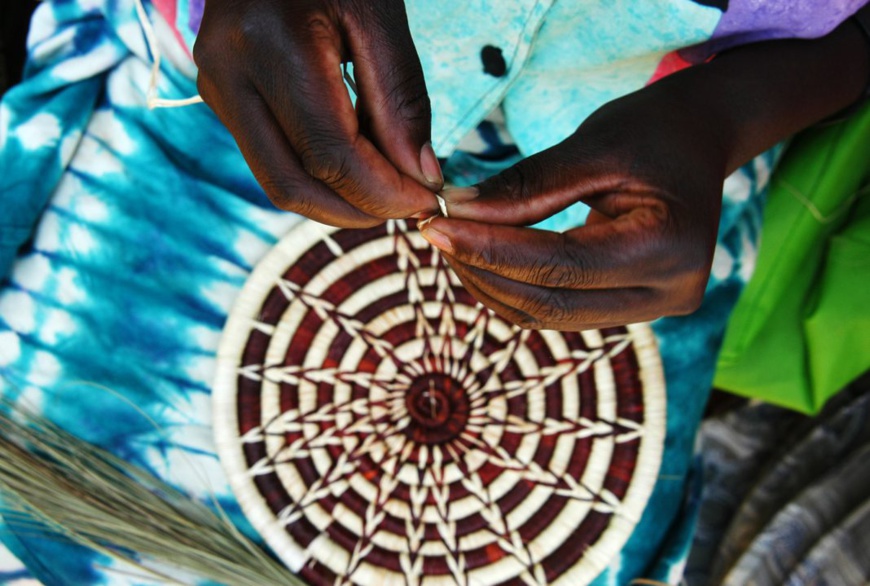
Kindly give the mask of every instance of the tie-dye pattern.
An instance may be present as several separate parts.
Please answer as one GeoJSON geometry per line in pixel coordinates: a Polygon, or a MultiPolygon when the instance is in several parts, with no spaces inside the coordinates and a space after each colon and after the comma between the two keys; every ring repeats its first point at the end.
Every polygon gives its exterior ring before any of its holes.
{"type": "MultiPolygon", "coordinates": [[[[690,0],[639,1],[633,0],[518,0],[496,3],[478,1],[406,0],[409,23],[422,62],[433,103],[433,144],[439,156],[448,156],[478,121],[499,104],[504,106],[509,131],[523,154],[535,153],[561,141],[593,111],[610,100],[639,88],[655,77],[663,62],[672,62],[677,51],[684,64],[701,62],[719,51],[750,42],[782,38],[816,38],[829,32],[869,0],[731,0],[727,2],[701,2],[690,0]],[[480,50],[488,44],[501,48],[508,69],[503,77],[489,76],[481,65],[480,50]],[[724,12],[715,5],[725,4],[724,12]]],[[[201,20],[205,0],[156,0],[157,7],[173,23],[188,52],[192,50],[201,20]]]]}
{"type": "MultiPolygon", "coordinates": [[[[212,449],[209,392],[216,346],[229,308],[255,262],[300,218],[272,209],[228,134],[206,106],[150,111],[144,107],[151,59],[131,0],[58,0],[41,4],[35,16],[26,81],[6,94],[0,106],[0,274],[7,275],[0,292],[0,387],[7,397],[23,401],[83,437],[144,467],[200,499],[213,493],[246,529],[212,449]],[[131,406],[131,402],[159,425],[159,431],[131,406]]],[[[764,190],[776,157],[774,151],[759,157],[727,180],[719,241],[707,298],[697,314],[655,322],[672,402],[663,468],[649,507],[625,549],[595,583],[623,585],[652,567],[658,576],[674,572],[689,541],[691,510],[683,510],[691,466],[694,436],[705,402],[725,321],[740,290],[752,272],[764,190]],[[656,556],[666,542],[667,560],[656,556]]],[[[408,3],[433,96],[439,152],[444,155],[498,103],[505,100],[510,130],[516,131],[521,151],[550,145],[565,131],[564,123],[510,106],[509,87],[530,92],[527,99],[555,105],[554,97],[523,79],[545,79],[544,42],[555,42],[565,24],[548,20],[551,15],[571,16],[564,3],[528,2],[503,3],[487,11],[482,3],[456,3],[456,10],[424,10],[426,3],[408,3]],[[479,44],[498,43],[510,59],[508,80],[480,74],[479,44]],[[460,80],[464,92],[451,98],[448,80],[460,80]]],[[[674,21],[642,50],[659,57],[631,57],[643,67],[608,69],[614,89],[585,98],[586,109],[646,83],[662,53],[709,38],[719,19],[716,9],[682,0],[638,4],[620,22],[615,11],[624,3],[585,2],[589,9],[573,21],[577,29],[598,27],[594,41],[629,50],[618,32],[654,15],[674,21]]],[[[106,560],[73,547],[0,524],[3,542],[45,584],[143,584],[106,560]]],[[[190,53],[199,0],[178,3],[168,24],[148,5],[165,56],[158,90],[162,97],[183,98],[196,93],[190,53]]],[[[576,72],[605,87],[601,66],[620,59],[620,49],[584,58],[589,70],[576,72]]],[[[448,164],[456,181],[499,170],[497,165],[476,169],[474,159],[448,164]]],[[[563,212],[546,223],[556,230],[576,224],[583,213],[563,212]]],[[[8,567],[7,578],[21,578],[20,568],[8,567]]]]}

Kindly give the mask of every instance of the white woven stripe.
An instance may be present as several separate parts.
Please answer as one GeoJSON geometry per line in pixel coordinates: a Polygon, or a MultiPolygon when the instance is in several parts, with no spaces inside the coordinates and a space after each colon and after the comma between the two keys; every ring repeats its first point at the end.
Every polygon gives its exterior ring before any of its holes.
{"type": "MultiPolygon", "coordinates": [[[[228,322],[220,354],[219,378],[215,386],[216,432],[219,451],[242,507],[270,544],[292,569],[315,560],[356,584],[495,584],[508,579],[540,585],[546,572],[539,562],[556,550],[592,510],[612,515],[608,529],[556,583],[575,586],[590,581],[625,542],[642,512],[657,473],[664,436],[664,386],[654,340],[648,326],[631,326],[629,334],[603,339],[598,331],[582,333],[589,350],[572,350],[558,331],[539,334],[555,364],[541,365],[527,343],[531,335],[480,309],[455,303],[451,287],[459,286],[456,277],[423,262],[418,252],[428,245],[416,232],[405,233],[402,223],[390,224],[388,235],[343,252],[303,286],[274,279],[331,229],[306,222],[285,238],[254,272],[228,322]],[[419,377],[438,372],[448,372],[467,391],[468,421],[459,436],[442,444],[417,444],[404,434],[415,424],[406,404],[410,384],[419,377]],[[241,441],[265,441],[270,458],[246,469],[235,430],[235,379],[239,374],[262,385],[263,426],[247,434],[241,441]],[[610,359],[631,348],[638,354],[645,391],[645,424],[617,420],[618,399],[610,359]],[[392,251],[400,271],[360,285],[336,307],[320,297],[332,284],[392,251]],[[602,488],[617,444],[641,439],[634,481],[622,502],[602,488]],[[343,550],[322,534],[303,552],[284,529],[304,516],[323,532],[337,522],[359,538],[352,550],[343,550]],[[368,557],[375,548],[393,552],[405,573],[419,571],[421,556],[442,556],[451,571],[449,576],[422,576],[407,582],[405,575],[374,566],[368,557]],[[276,473],[295,504],[273,516],[251,480],[253,474],[276,473]],[[322,321],[300,365],[284,364],[289,345],[304,316],[314,312],[322,321]],[[518,529],[544,513],[554,495],[570,499],[547,528],[526,544],[518,529]],[[270,336],[264,365],[238,369],[240,354],[251,331],[270,336]],[[265,298],[276,285],[290,302],[276,327],[256,319],[265,298]],[[583,419],[577,375],[592,369],[597,392],[595,420],[583,419]],[[499,561],[471,570],[462,552],[485,546],[496,547],[506,554],[499,561]],[[580,441],[592,441],[588,462],[579,480],[568,474],[567,464],[580,441]],[[384,309],[364,324],[354,317],[374,303],[397,293],[407,302],[384,309]],[[299,394],[299,409],[280,414],[278,390],[281,383],[295,385],[299,394]],[[354,493],[367,504],[359,511],[340,505],[330,512],[319,501],[354,493]],[[517,507],[505,512],[499,502],[531,480],[536,486],[517,507]],[[322,367],[339,334],[352,338],[337,366],[322,367]],[[293,463],[310,457],[319,476],[307,486],[293,463]],[[477,515],[487,526],[457,539],[456,528],[477,515]],[[387,340],[402,323],[410,326],[414,336],[397,344],[387,340]],[[375,373],[357,372],[364,354],[378,355],[375,373]],[[547,461],[536,461],[545,437],[555,438],[555,448],[547,461]],[[381,524],[387,514],[405,525],[399,534],[384,530],[381,524]],[[424,300],[423,290],[434,286],[446,304],[424,300]],[[360,462],[373,462],[381,471],[375,478],[364,475],[360,462]],[[502,470],[489,482],[479,475],[485,465],[502,470]],[[508,366],[519,369],[524,380],[504,380],[508,366]],[[428,541],[422,531],[425,524],[437,528],[438,538],[428,541]],[[562,412],[555,418],[546,406],[558,397],[562,412]],[[498,342],[496,350],[483,352],[484,335],[498,342]],[[522,414],[512,413],[511,403],[523,399],[527,407],[522,414]],[[469,335],[459,341],[457,323],[470,324],[469,335]],[[330,385],[328,402],[316,392],[321,383],[330,385]],[[508,435],[520,443],[509,451],[501,444],[508,435]],[[394,497],[401,486],[409,493],[407,502],[394,497]],[[303,434],[287,446],[284,433],[303,434]],[[482,386],[474,373],[489,372],[482,386]]],[[[327,235],[330,251],[342,250],[336,239],[327,235]]]]}

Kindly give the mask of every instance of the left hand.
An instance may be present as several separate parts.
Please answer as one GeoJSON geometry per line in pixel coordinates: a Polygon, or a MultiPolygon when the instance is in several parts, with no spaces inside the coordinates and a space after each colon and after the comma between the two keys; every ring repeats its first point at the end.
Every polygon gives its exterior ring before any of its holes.
{"type": "Polygon", "coordinates": [[[650,320],[665,315],[690,313],[699,306],[706,286],[715,245],[725,168],[722,150],[681,111],[647,110],[646,98],[638,93],[605,105],[564,142],[526,160],[473,188],[445,191],[449,218],[438,217],[420,225],[422,234],[443,253],[468,290],[482,303],[513,323],[533,329],[582,330],[650,320]],[[521,227],[541,220],[578,201],[586,202],[592,209],[587,225],[562,233],[521,227]]]}
{"type": "Polygon", "coordinates": [[[817,39],[760,42],[728,51],[709,62],[683,70],[600,108],[565,141],[472,188],[444,192],[449,216],[421,223],[422,235],[442,251],[467,288],[477,299],[507,319],[523,327],[574,330],[608,327],[694,311],[703,299],[715,247],[724,178],[741,165],[778,142],[856,102],[867,86],[870,68],[867,40],[853,21],[846,21],[830,34],[817,39]],[[520,227],[540,221],[580,200],[593,208],[586,225],[561,234],[520,227]]]}

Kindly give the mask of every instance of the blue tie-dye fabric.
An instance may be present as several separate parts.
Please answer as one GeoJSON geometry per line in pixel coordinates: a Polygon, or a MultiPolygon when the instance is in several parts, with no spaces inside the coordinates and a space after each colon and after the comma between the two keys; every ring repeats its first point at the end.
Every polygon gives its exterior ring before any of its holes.
{"type": "MultiPolygon", "coordinates": [[[[142,466],[201,499],[213,493],[245,528],[215,455],[211,439],[209,391],[219,335],[230,306],[255,263],[300,218],[273,210],[254,180],[230,136],[206,106],[150,111],[144,107],[151,60],[131,0],[59,0],[39,6],[34,22],[26,82],[7,93],[0,106],[0,274],[8,275],[0,290],[0,385],[5,396],[24,401],[75,433],[142,466]],[[158,431],[130,403],[158,423],[158,431]]],[[[625,549],[595,583],[623,585],[647,571],[656,578],[677,572],[691,532],[692,509],[685,506],[695,431],[705,403],[725,319],[753,267],[764,190],[776,153],[767,153],[731,176],[726,183],[720,236],[707,298],[701,310],[691,316],[664,319],[653,324],[661,346],[670,403],[666,449],[660,476],[645,515],[625,549]]],[[[2,539],[44,584],[145,584],[85,551],[3,524],[2,539]]],[[[195,94],[195,69],[166,26],[157,24],[165,55],[158,92],[164,97],[181,98],[195,94]]],[[[433,84],[433,100],[443,149],[475,126],[487,112],[479,103],[447,103],[445,81],[433,84]]],[[[528,23],[544,21],[544,3],[531,3],[518,12],[486,17],[509,28],[520,51],[529,51],[536,32],[557,37],[556,24],[550,32],[528,23]]],[[[566,126],[554,118],[555,127],[525,128],[522,149],[554,141],[566,126]]],[[[456,156],[448,166],[457,181],[499,170],[496,164],[482,170],[473,159],[456,156]]],[[[447,34],[420,42],[427,71],[441,67],[437,50],[447,34]]],[[[559,230],[578,222],[574,212],[553,217],[546,225],[559,230]]],[[[606,95],[612,97],[644,81],[638,75],[606,95]]],[[[689,38],[697,34],[697,21],[690,19],[689,38]]],[[[692,12],[713,10],[686,2],[692,12]]],[[[601,8],[595,19],[617,14],[601,8]]],[[[485,99],[501,100],[501,89],[485,99]]]]}

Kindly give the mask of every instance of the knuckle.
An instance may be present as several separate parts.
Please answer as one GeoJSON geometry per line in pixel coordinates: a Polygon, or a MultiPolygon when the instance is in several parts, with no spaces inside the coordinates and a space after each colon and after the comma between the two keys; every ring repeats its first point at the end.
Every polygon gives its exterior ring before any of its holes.
{"type": "Polygon", "coordinates": [[[320,138],[310,138],[300,150],[299,154],[303,167],[308,174],[324,183],[336,191],[343,191],[352,187],[350,155],[346,147],[338,141],[322,137],[320,138]]]}
{"type": "Polygon", "coordinates": [[[207,39],[204,34],[196,39],[192,52],[192,57],[198,69],[202,70],[208,67],[210,63],[209,62],[211,57],[207,39]]]}
{"type": "Polygon", "coordinates": [[[212,100],[212,84],[208,80],[201,68],[197,75],[196,82],[197,92],[207,104],[210,104],[212,100]]]}
{"type": "Polygon", "coordinates": [[[571,237],[565,234],[560,234],[555,246],[551,247],[546,256],[538,259],[527,269],[529,281],[538,283],[544,286],[559,289],[577,289],[590,288],[596,285],[600,277],[591,269],[588,258],[583,254],[571,237]]]}
{"type": "Polygon", "coordinates": [[[430,124],[432,116],[431,111],[431,103],[425,87],[417,84],[412,90],[406,92],[402,92],[402,97],[394,104],[394,109],[398,118],[406,123],[430,124]]]}
{"type": "Polygon", "coordinates": [[[245,55],[251,55],[263,52],[263,45],[275,38],[281,38],[281,30],[270,31],[278,26],[274,19],[264,18],[262,11],[240,6],[234,7],[229,14],[216,14],[206,9],[201,26],[192,50],[192,58],[199,71],[210,77],[226,77],[227,70],[233,71],[245,59],[245,55]]]}
{"type": "Polygon", "coordinates": [[[516,313],[518,314],[511,315],[509,319],[515,325],[525,330],[539,330],[544,329],[544,324],[538,319],[530,315],[522,313],[516,313]]]}
{"type": "Polygon", "coordinates": [[[674,228],[675,219],[670,209],[665,203],[660,200],[651,198],[646,198],[640,207],[636,208],[637,220],[638,224],[643,228],[645,232],[652,234],[662,234],[674,228]]]}
{"type": "Polygon", "coordinates": [[[350,202],[361,211],[376,218],[384,219],[405,217],[407,214],[395,200],[387,197],[371,197],[364,187],[365,177],[357,173],[357,168],[354,163],[354,156],[353,146],[339,139],[328,137],[308,138],[298,152],[303,170],[311,177],[319,181],[344,200],[350,202]]]}
{"type": "Polygon", "coordinates": [[[313,201],[307,198],[296,196],[291,201],[291,205],[288,205],[287,210],[308,218],[313,217],[316,213],[318,211],[313,201]]]}
{"type": "Polygon", "coordinates": [[[235,81],[217,77],[216,76],[222,72],[211,67],[205,66],[198,69],[196,80],[196,84],[197,92],[205,103],[217,111],[220,104],[221,98],[227,92],[229,87],[235,87],[235,81]]]}
{"type": "Polygon", "coordinates": [[[703,302],[706,285],[706,279],[693,279],[692,282],[688,283],[680,294],[675,296],[670,309],[673,315],[688,315],[693,313],[699,309],[703,302]]]}
{"type": "Polygon", "coordinates": [[[210,11],[206,10],[204,13],[199,32],[196,38],[192,51],[192,56],[195,64],[200,68],[207,67],[211,64],[216,53],[220,52],[221,38],[226,38],[227,32],[223,19],[215,17],[210,11]]]}
{"type": "Polygon", "coordinates": [[[219,42],[215,42],[215,38],[221,33],[212,33],[207,35],[203,34],[197,37],[192,50],[192,56],[201,78],[204,73],[207,76],[216,75],[220,73],[226,60],[226,50],[219,42]]]}
{"type": "Polygon", "coordinates": [[[540,259],[527,269],[526,281],[548,287],[559,288],[566,288],[575,286],[575,280],[573,276],[574,271],[572,267],[565,265],[565,260],[553,252],[545,259],[540,259]]]}
{"type": "Polygon", "coordinates": [[[543,184],[542,179],[544,171],[540,162],[534,157],[530,157],[509,168],[493,179],[494,183],[493,187],[499,192],[508,198],[518,203],[531,202],[536,194],[542,191],[543,184]]]}
{"type": "MultiPolygon", "coordinates": [[[[402,122],[427,124],[431,123],[431,104],[428,94],[421,64],[411,36],[403,3],[399,2],[366,2],[358,0],[350,3],[348,7],[353,13],[352,19],[360,30],[364,31],[371,54],[385,56],[376,63],[363,63],[377,67],[388,89],[378,105],[393,114],[402,122]]],[[[367,59],[361,55],[356,55],[356,59],[367,59]]]]}
{"type": "Polygon", "coordinates": [[[643,205],[631,211],[636,237],[634,241],[634,249],[630,258],[635,261],[642,259],[653,260],[658,267],[667,262],[686,256],[686,250],[679,236],[680,232],[672,213],[665,205],[659,205],[660,201],[655,203],[643,205]]]}
{"type": "Polygon", "coordinates": [[[669,312],[673,315],[688,315],[698,310],[701,306],[704,300],[704,294],[707,288],[707,278],[704,272],[693,271],[684,274],[679,278],[674,281],[673,294],[669,295],[671,301],[669,305],[669,312]]]}
{"type": "Polygon", "coordinates": [[[391,109],[399,119],[405,122],[428,124],[431,120],[431,105],[420,65],[414,56],[394,65],[387,77],[395,81],[386,97],[391,109]]]}
{"type": "Polygon", "coordinates": [[[276,207],[285,211],[290,211],[305,215],[312,207],[311,202],[304,196],[305,190],[299,183],[299,182],[285,176],[270,176],[259,180],[260,185],[264,190],[269,198],[276,207]]]}
{"type": "Polygon", "coordinates": [[[232,45],[239,49],[251,48],[264,41],[269,39],[270,35],[267,29],[270,25],[265,21],[257,11],[245,10],[238,17],[233,32],[229,37],[232,45]]]}
{"type": "Polygon", "coordinates": [[[539,325],[536,329],[541,329],[544,323],[559,324],[566,323],[572,320],[573,316],[570,302],[568,297],[569,293],[553,289],[546,289],[529,301],[529,315],[536,316],[536,320],[539,325]]]}
{"type": "Polygon", "coordinates": [[[334,40],[338,35],[335,24],[331,16],[321,9],[313,9],[309,8],[300,14],[295,15],[292,20],[291,24],[301,39],[309,39],[314,41],[325,40],[334,40]]]}
{"type": "Polygon", "coordinates": [[[710,263],[707,255],[701,250],[696,247],[691,252],[687,251],[688,247],[683,247],[683,252],[675,254],[672,248],[662,253],[662,258],[669,258],[670,262],[658,268],[661,275],[658,288],[666,300],[665,305],[667,313],[674,315],[688,315],[699,309],[705,294],[710,271],[710,263]]]}
{"type": "Polygon", "coordinates": [[[493,272],[500,272],[504,266],[503,256],[509,255],[504,251],[509,247],[503,244],[499,244],[493,237],[486,237],[482,246],[477,248],[477,252],[478,258],[476,264],[479,266],[489,267],[493,272]]]}
{"type": "Polygon", "coordinates": [[[553,280],[552,286],[560,288],[591,288],[597,285],[599,280],[597,272],[593,270],[587,257],[569,236],[562,234],[558,240],[558,244],[553,251],[552,256],[549,262],[554,266],[551,276],[553,280]]]}
{"type": "Polygon", "coordinates": [[[233,7],[230,13],[218,17],[208,14],[204,17],[202,29],[194,49],[194,59],[196,60],[196,46],[202,44],[204,52],[202,56],[219,66],[221,61],[231,56],[232,52],[241,52],[261,45],[272,37],[273,30],[278,26],[274,19],[265,17],[264,12],[253,7],[240,3],[233,7]],[[209,21],[211,26],[205,26],[209,21]]]}

